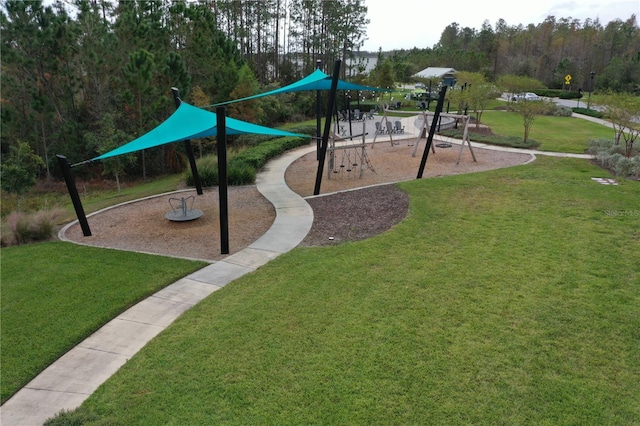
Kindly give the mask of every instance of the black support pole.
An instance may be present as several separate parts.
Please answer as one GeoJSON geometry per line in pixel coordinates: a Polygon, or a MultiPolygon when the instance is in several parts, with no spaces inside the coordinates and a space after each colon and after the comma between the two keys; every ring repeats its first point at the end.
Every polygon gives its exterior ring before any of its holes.
{"type": "MultiPolygon", "coordinates": [[[[201,182],[197,168],[194,155],[192,146],[190,140],[185,140],[184,143],[185,151],[186,151],[196,189],[198,195],[202,195],[203,193],[201,182]]],[[[178,108],[182,102],[179,96],[179,90],[173,86],[171,89],[172,91],[176,108],[178,108]]]]}
{"type": "Polygon", "coordinates": [[[442,112],[447,86],[443,85],[440,92],[438,101],[431,124],[428,137],[427,142],[422,158],[417,177],[417,179],[422,179],[424,171],[429,153],[431,149],[436,127],[438,124],[441,112],[442,112]]]}
{"type": "Polygon", "coordinates": [[[219,205],[220,227],[221,249],[221,254],[229,254],[229,233],[228,229],[229,225],[228,214],[228,188],[227,165],[227,151],[226,128],[226,116],[224,107],[216,107],[217,123],[217,151],[219,179],[219,205]]]}
{"type": "Polygon", "coordinates": [[[324,130],[321,147],[321,154],[319,159],[314,190],[314,195],[318,195],[320,191],[323,170],[325,161],[328,142],[330,131],[333,112],[335,108],[336,97],[341,61],[337,60],[334,65],[334,69],[329,97],[324,130]]]}
{"type": "MultiPolygon", "coordinates": [[[[352,99],[350,94],[348,95],[347,96],[347,109],[349,125],[349,136],[351,136],[353,135],[352,126],[352,116],[350,107],[351,99],[352,99]]],[[[349,139],[352,140],[352,139],[353,138],[349,139]]]]}
{"type": "MultiPolygon", "coordinates": [[[[321,105],[321,91],[317,89],[316,94],[316,119],[317,117],[316,130],[317,160],[321,159],[320,158],[321,144],[321,118],[322,114],[321,105]]],[[[316,62],[316,68],[321,69],[322,62],[319,58],[316,62]]]]}
{"type": "Polygon", "coordinates": [[[90,229],[78,192],[75,183],[74,179],[71,173],[71,169],[65,156],[57,154],[57,158],[63,174],[68,191],[72,200],[73,205],[80,225],[84,236],[86,237],[92,235],[90,229]]]}

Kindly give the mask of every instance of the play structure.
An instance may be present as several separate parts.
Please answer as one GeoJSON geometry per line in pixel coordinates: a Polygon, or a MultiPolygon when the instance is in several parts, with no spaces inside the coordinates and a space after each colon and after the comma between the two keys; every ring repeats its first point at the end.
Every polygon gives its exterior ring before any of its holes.
{"type": "MultiPolygon", "coordinates": [[[[471,145],[468,134],[468,128],[470,121],[470,116],[457,114],[441,113],[439,120],[440,130],[451,128],[455,125],[458,120],[462,123],[463,129],[463,136],[456,165],[459,164],[465,144],[468,148],[472,156],[474,162],[478,162],[476,158],[471,145]]],[[[417,151],[420,141],[427,133],[434,117],[434,113],[424,110],[426,111],[422,111],[422,116],[416,120],[416,125],[419,129],[419,133],[414,143],[414,147],[412,157],[416,156],[417,151]]],[[[452,143],[445,141],[440,141],[430,146],[433,153],[435,153],[435,147],[442,148],[452,148],[452,143]]]]}
{"type": "MultiPolygon", "coordinates": [[[[474,162],[477,162],[475,154],[469,140],[469,124],[472,118],[468,115],[458,114],[441,113],[436,120],[435,118],[437,131],[450,129],[461,123],[463,127],[462,136],[462,141],[456,165],[460,164],[460,161],[465,145],[468,147],[474,162]]],[[[380,121],[376,122],[376,132],[372,142],[372,147],[376,142],[378,136],[387,136],[391,145],[395,145],[399,142],[394,142],[393,137],[400,135],[405,134],[405,130],[400,121],[391,119],[387,113],[389,110],[385,108],[380,121]]],[[[418,130],[418,135],[414,141],[408,144],[413,146],[412,158],[416,156],[421,139],[426,138],[435,116],[432,111],[422,110],[415,122],[415,126],[418,130]]],[[[435,148],[452,148],[453,144],[445,140],[441,140],[431,145],[431,152],[435,153],[435,148]]],[[[415,112],[403,111],[393,111],[399,113],[415,115],[415,112]]]]}
{"type": "Polygon", "coordinates": [[[193,208],[195,200],[194,196],[176,198],[175,197],[169,198],[169,204],[172,210],[165,214],[165,218],[171,221],[180,222],[190,221],[197,219],[203,215],[203,211],[198,209],[193,208]]]}
{"type": "Polygon", "coordinates": [[[365,168],[375,173],[375,170],[367,155],[367,147],[365,141],[366,133],[364,120],[362,123],[362,133],[360,134],[347,136],[344,132],[338,132],[340,122],[336,121],[333,131],[328,141],[327,154],[328,163],[327,174],[328,179],[339,177],[357,177],[362,178],[365,168]]]}

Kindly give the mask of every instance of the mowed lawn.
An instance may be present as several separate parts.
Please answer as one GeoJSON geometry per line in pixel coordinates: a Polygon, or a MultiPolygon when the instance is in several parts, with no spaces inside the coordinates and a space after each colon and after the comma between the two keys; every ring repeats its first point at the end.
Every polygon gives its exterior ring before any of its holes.
{"type": "Polygon", "coordinates": [[[590,179],[608,175],[585,160],[540,157],[532,164],[482,173],[418,180],[400,184],[410,195],[409,217],[386,233],[364,241],[327,248],[295,249],[223,288],[190,310],[136,355],[77,410],[58,421],[76,419],[91,424],[151,425],[254,424],[377,424],[634,425],[640,421],[640,183],[622,180],[618,186],[601,185],[590,179]]]}
{"type": "MultiPolygon", "coordinates": [[[[614,138],[614,130],[606,126],[580,118],[570,117],[536,116],[530,129],[529,138],[540,143],[539,150],[556,152],[577,153],[581,154],[585,153],[588,147],[589,140],[596,139],[606,139],[610,140],[614,138]]],[[[481,120],[482,124],[489,126],[494,134],[524,138],[524,128],[522,115],[516,112],[494,111],[484,111],[481,120]]]]}
{"type": "Polygon", "coordinates": [[[134,304],[191,272],[203,267],[206,263],[145,254],[97,248],[59,241],[2,248],[1,289],[1,313],[2,327],[0,336],[2,381],[1,386],[1,396],[3,402],[50,364],[110,320],[134,304]]]}

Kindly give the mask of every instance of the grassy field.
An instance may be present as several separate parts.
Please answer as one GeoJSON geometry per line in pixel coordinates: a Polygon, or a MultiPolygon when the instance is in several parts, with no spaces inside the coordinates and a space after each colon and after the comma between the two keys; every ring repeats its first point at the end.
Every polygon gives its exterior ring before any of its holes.
{"type": "Polygon", "coordinates": [[[2,349],[1,366],[2,373],[1,396],[3,402],[47,366],[110,320],[137,302],[186,275],[206,265],[202,262],[195,262],[150,255],[82,246],[64,242],[51,242],[19,246],[2,249],[2,267],[0,272],[2,333],[0,339],[2,349]]]}
{"type": "Polygon", "coordinates": [[[640,267],[640,214],[638,181],[623,181],[617,186],[600,185],[589,178],[607,174],[584,160],[539,157],[533,164],[483,173],[419,180],[401,184],[411,199],[408,217],[393,229],[369,240],[327,248],[295,249],[205,299],[144,348],[67,419],[81,419],[90,424],[435,424],[631,425],[640,422],[640,267]]]}
{"type": "MultiPolygon", "coordinates": [[[[580,118],[565,117],[539,116],[535,118],[528,137],[537,141],[541,144],[538,149],[545,151],[575,153],[584,154],[588,146],[589,139],[614,139],[614,130],[601,124],[591,122],[580,118]]],[[[522,116],[516,112],[493,111],[485,111],[482,116],[482,124],[489,126],[494,134],[522,137],[524,136],[524,129],[522,116]]]]}

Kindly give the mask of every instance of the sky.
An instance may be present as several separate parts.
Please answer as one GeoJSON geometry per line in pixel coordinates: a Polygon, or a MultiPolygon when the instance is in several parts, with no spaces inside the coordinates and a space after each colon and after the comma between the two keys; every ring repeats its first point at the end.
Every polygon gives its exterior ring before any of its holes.
{"type": "Polygon", "coordinates": [[[473,29],[480,30],[484,21],[488,20],[493,29],[500,18],[509,26],[540,24],[549,16],[555,16],[556,20],[563,18],[579,19],[582,23],[589,18],[593,20],[598,19],[603,26],[616,19],[625,21],[635,14],[637,22],[640,21],[640,0],[456,0],[452,1],[416,0],[365,0],[368,10],[367,17],[370,21],[367,30],[367,38],[361,50],[377,52],[380,47],[384,51],[398,49],[429,48],[438,43],[443,30],[453,22],[457,22],[460,28],[468,27],[473,29]]]}

